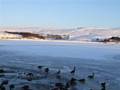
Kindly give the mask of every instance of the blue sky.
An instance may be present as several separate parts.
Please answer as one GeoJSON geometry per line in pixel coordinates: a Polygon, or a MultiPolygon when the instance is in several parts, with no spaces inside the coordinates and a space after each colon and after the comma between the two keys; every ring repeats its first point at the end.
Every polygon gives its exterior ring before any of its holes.
{"type": "Polygon", "coordinates": [[[44,27],[48,26],[53,27],[86,27],[90,26],[103,27],[120,27],[120,0],[0,0],[0,26],[39,26],[44,27]]]}

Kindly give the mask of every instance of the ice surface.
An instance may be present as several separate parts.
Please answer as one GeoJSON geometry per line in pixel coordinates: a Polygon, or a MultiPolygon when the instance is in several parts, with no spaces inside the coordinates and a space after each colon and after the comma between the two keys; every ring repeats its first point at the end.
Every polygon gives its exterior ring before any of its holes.
{"type": "MultiPolygon", "coordinates": [[[[85,78],[94,71],[96,75],[96,79],[94,80],[88,80],[86,84],[87,85],[81,85],[81,84],[77,86],[77,90],[89,90],[89,88],[94,88],[94,90],[99,90],[99,83],[105,81],[107,82],[107,90],[118,90],[120,87],[120,45],[115,44],[111,45],[107,44],[75,44],[71,43],[53,42],[48,42],[28,41],[0,41],[0,65],[8,68],[8,67],[13,69],[13,66],[15,70],[19,70],[20,67],[24,72],[24,69],[32,70],[34,71],[38,65],[43,65],[50,68],[53,72],[58,71],[56,70],[61,69],[63,73],[63,77],[67,79],[68,77],[72,77],[67,73],[69,73],[71,69],[75,66],[77,67],[77,71],[75,77],[80,78],[85,78]]],[[[35,87],[39,87],[37,85],[38,82],[41,84],[46,85],[52,78],[53,77],[46,79],[39,80],[41,81],[33,81],[32,83],[29,83],[35,87]]],[[[23,81],[19,80],[17,80],[16,83],[21,84],[19,83],[23,83],[23,81]]],[[[8,75],[10,79],[13,76],[8,75]]],[[[13,79],[12,82],[16,82],[13,79]]],[[[25,84],[27,82],[25,81],[24,81],[25,84]]],[[[41,90],[43,89],[38,89],[41,90]]],[[[44,89],[47,90],[49,89],[44,89]]]]}

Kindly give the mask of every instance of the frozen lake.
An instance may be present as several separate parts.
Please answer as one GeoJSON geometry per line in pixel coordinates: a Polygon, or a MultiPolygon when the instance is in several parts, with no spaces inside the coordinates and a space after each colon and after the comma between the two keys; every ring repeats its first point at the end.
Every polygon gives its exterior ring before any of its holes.
{"type": "Polygon", "coordinates": [[[74,75],[78,78],[84,78],[86,77],[93,72],[97,75],[96,76],[95,80],[90,81],[88,80],[86,85],[79,85],[74,89],[72,90],[90,90],[88,89],[93,88],[93,90],[100,90],[99,87],[99,83],[104,81],[107,82],[107,90],[118,90],[120,87],[120,45],[114,44],[94,44],[96,43],[90,44],[71,43],[55,42],[51,42],[53,43],[46,41],[47,42],[29,41],[0,41],[0,65],[6,67],[6,66],[11,67],[19,67],[27,69],[31,69],[35,70],[38,65],[42,65],[50,68],[53,70],[61,69],[63,73],[67,73],[74,67],[72,66],[76,66],[76,75],[74,75]]]}

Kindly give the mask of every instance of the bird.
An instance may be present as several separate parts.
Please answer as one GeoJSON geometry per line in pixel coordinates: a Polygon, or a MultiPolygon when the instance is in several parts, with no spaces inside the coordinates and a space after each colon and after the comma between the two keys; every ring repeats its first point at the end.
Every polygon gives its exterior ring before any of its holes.
{"type": "Polygon", "coordinates": [[[10,90],[13,90],[15,87],[16,86],[12,84],[10,85],[9,86],[10,90]]]}
{"type": "Polygon", "coordinates": [[[50,90],[60,90],[56,87],[55,87],[50,90]]]}
{"type": "Polygon", "coordinates": [[[76,84],[76,79],[75,78],[71,78],[69,82],[71,86],[72,86],[76,84]]]}
{"type": "Polygon", "coordinates": [[[5,86],[3,85],[8,85],[9,80],[8,82],[8,80],[3,80],[1,84],[0,85],[0,90],[6,90],[5,86]]]}
{"type": "Polygon", "coordinates": [[[61,79],[61,75],[56,75],[57,80],[58,79],[61,79]]]}
{"type": "Polygon", "coordinates": [[[0,71],[0,73],[4,73],[5,72],[4,69],[1,68],[0,71]]]}
{"type": "Polygon", "coordinates": [[[6,75],[4,73],[0,73],[0,77],[4,77],[6,75]]]}
{"type": "Polygon", "coordinates": [[[33,73],[27,73],[26,77],[27,76],[33,77],[33,73]]]}
{"type": "Polygon", "coordinates": [[[66,82],[65,87],[66,90],[69,88],[70,88],[70,83],[68,82],[70,81],[66,82]]]}
{"type": "Polygon", "coordinates": [[[48,75],[49,69],[50,68],[45,68],[44,72],[45,70],[45,74],[46,72],[48,75]]]}
{"type": "Polygon", "coordinates": [[[75,65],[73,69],[73,70],[69,73],[74,74],[76,70],[76,69],[75,65]]]}
{"type": "Polygon", "coordinates": [[[89,90],[94,90],[92,88],[89,90]]]}
{"type": "Polygon", "coordinates": [[[44,67],[42,66],[38,66],[38,69],[42,69],[44,67]]]}
{"type": "Polygon", "coordinates": [[[90,79],[94,79],[95,75],[95,73],[92,73],[92,75],[88,75],[89,80],[90,79]]]}
{"type": "Polygon", "coordinates": [[[3,80],[1,84],[3,87],[3,85],[7,85],[9,81],[7,80],[3,80]]]}
{"type": "Polygon", "coordinates": [[[26,77],[28,81],[32,81],[34,75],[32,74],[34,73],[28,73],[26,76],[26,77]]]}
{"type": "Polygon", "coordinates": [[[63,87],[64,86],[63,83],[55,83],[55,86],[58,87],[63,87]]]}
{"type": "Polygon", "coordinates": [[[106,90],[106,82],[102,82],[104,83],[101,83],[101,90],[106,90]]]}
{"type": "Polygon", "coordinates": [[[81,83],[85,83],[86,80],[84,78],[82,79],[77,80],[81,83]]]}
{"type": "Polygon", "coordinates": [[[55,83],[55,87],[51,90],[65,90],[64,87],[65,87],[63,83],[55,83]]]}
{"type": "Polygon", "coordinates": [[[59,69],[56,74],[58,74],[58,76],[61,72],[59,69]]]}
{"type": "Polygon", "coordinates": [[[60,76],[61,71],[59,69],[56,74],[56,77],[57,79],[61,79],[61,74],[60,76]]]}
{"type": "Polygon", "coordinates": [[[24,85],[23,87],[22,85],[22,90],[30,90],[30,89],[28,85],[24,85]]]}
{"type": "Polygon", "coordinates": [[[4,85],[0,85],[0,90],[6,90],[6,89],[4,85]]]}

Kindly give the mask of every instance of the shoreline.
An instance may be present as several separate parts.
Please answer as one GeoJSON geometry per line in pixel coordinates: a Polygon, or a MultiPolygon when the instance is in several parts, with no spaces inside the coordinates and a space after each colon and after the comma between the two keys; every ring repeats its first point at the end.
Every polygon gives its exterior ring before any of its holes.
{"type": "Polygon", "coordinates": [[[65,40],[46,40],[32,39],[0,39],[0,41],[29,41],[36,42],[49,43],[57,43],[70,44],[93,44],[97,45],[95,44],[100,45],[120,45],[120,43],[113,42],[109,42],[105,43],[103,42],[99,42],[85,41],[81,41],[83,40],[79,41],[75,41],[65,40]]]}

